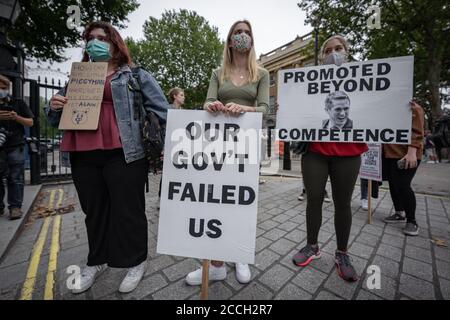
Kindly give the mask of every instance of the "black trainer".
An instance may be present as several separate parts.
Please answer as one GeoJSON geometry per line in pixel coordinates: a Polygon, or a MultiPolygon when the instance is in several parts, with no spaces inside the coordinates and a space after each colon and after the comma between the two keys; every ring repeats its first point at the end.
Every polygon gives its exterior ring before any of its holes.
{"type": "Polygon", "coordinates": [[[386,223],[399,223],[406,222],[406,218],[402,215],[396,212],[392,215],[385,218],[382,220],[386,223]]]}
{"type": "Polygon", "coordinates": [[[413,222],[407,222],[405,228],[403,229],[403,233],[406,235],[413,236],[417,236],[419,233],[419,228],[417,224],[413,222]]]}

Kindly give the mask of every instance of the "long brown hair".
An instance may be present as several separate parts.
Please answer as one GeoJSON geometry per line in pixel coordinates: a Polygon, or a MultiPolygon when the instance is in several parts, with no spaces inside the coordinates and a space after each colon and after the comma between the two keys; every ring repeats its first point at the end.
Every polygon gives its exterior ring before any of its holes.
{"type": "MultiPolygon", "coordinates": [[[[88,41],[90,33],[95,29],[99,28],[103,29],[107,36],[108,41],[112,44],[113,48],[112,53],[112,57],[111,61],[117,66],[120,67],[124,65],[131,65],[132,61],[127,47],[123,39],[120,35],[118,31],[109,23],[101,21],[96,21],[88,24],[83,32],[82,39],[86,42],[88,41]]],[[[85,50],[84,52],[82,61],[85,62],[89,61],[89,56],[85,50]]]]}

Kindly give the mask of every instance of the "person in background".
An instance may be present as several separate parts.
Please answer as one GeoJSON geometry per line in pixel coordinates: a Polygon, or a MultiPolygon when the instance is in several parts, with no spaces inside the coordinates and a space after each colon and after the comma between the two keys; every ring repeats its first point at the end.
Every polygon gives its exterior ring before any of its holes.
{"type": "MultiPolygon", "coordinates": [[[[177,87],[173,87],[175,88],[170,89],[168,94],[170,106],[170,108],[175,109],[181,109],[185,102],[185,94],[183,89],[177,87]]],[[[161,191],[162,185],[162,173],[161,175],[158,193],[158,198],[156,206],[158,211],[160,208],[161,191]]]]}
{"type": "Polygon", "coordinates": [[[415,236],[419,235],[419,227],[417,223],[415,214],[416,210],[416,201],[415,194],[411,186],[411,183],[416,173],[422,157],[423,151],[424,125],[424,112],[421,106],[413,100],[410,104],[412,112],[412,132],[410,145],[383,144],[383,176],[388,179],[390,194],[394,205],[395,213],[383,219],[385,223],[406,223],[403,231],[404,235],[415,236]]]}
{"type": "Polygon", "coordinates": [[[171,105],[173,109],[181,109],[185,102],[185,94],[183,89],[177,87],[173,87],[175,88],[170,89],[168,96],[169,96],[169,102],[171,105]]]}
{"type": "Polygon", "coordinates": [[[424,144],[424,152],[425,160],[424,158],[425,163],[438,163],[435,149],[435,145],[433,141],[431,132],[427,129],[425,133],[424,144]]]}
{"type": "Polygon", "coordinates": [[[21,100],[12,100],[9,94],[10,80],[6,77],[0,74],[0,148],[2,155],[2,164],[0,180],[0,215],[4,215],[5,206],[4,202],[5,192],[4,180],[7,180],[9,219],[12,220],[20,219],[23,214],[21,209],[23,201],[24,193],[25,139],[25,127],[32,127],[34,123],[33,119],[34,115],[28,106],[21,100]]]}
{"type": "MultiPolygon", "coordinates": [[[[269,72],[257,65],[256,55],[254,45],[254,40],[251,25],[248,21],[244,20],[235,22],[230,29],[224,48],[222,66],[213,72],[210,82],[204,109],[212,113],[224,113],[230,115],[238,116],[247,112],[261,112],[267,114],[269,107],[269,72]]],[[[209,270],[209,280],[225,280],[227,273],[225,263],[222,261],[212,261],[209,270]]],[[[248,264],[240,263],[236,263],[236,277],[239,283],[248,283],[251,279],[251,273],[248,264]]],[[[188,285],[200,285],[202,282],[202,267],[186,275],[186,281],[188,285]]]]}
{"type": "MultiPolygon", "coordinates": [[[[361,203],[361,205],[362,209],[367,211],[368,209],[368,180],[366,179],[362,179],[361,177],[360,182],[361,203]]],[[[372,192],[371,197],[375,199],[378,199],[379,192],[379,188],[381,184],[380,182],[376,181],[372,181],[372,192]]]]}

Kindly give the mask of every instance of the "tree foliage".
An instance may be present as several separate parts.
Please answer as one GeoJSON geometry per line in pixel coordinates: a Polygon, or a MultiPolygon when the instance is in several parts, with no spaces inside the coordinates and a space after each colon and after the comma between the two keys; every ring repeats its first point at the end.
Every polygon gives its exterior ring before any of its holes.
{"type": "Polygon", "coordinates": [[[77,5],[80,9],[81,27],[92,21],[99,20],[109,22],[120,28],[124,27],[122,22],[127,20],[127,15],[139,7],[137,0],[64,0],[52,1],[30,0],[21,0],[20,3],[22,11],[13,27],[8,30],[8,38],[19,43],[23,46],[27,56],[45,60],[51,60],[59,62],[64,61],[63,57],[64,49],[78,45],[80,38],[80,29],[69,29],[66,24],[69,17],[66,10],[71,5],[77,5]]]}
{"type": "Polygon", "coordinates": [[[419,0],[331,0],[302,0],[299,4],[300,8],[306,11],[309,19],[305,22],[319,25],[321,43],[326,37],[336,34],[342,34],[350,40],[351,46],[351,53],[363,59],[374,59],[408,55],[414,55],[415,59],[414,76],[414,94],[425,109],[430,124],[442,114],[442,107],[443,97],[440,93],[442,89],[449,86],[450,76],[450,43],[449,39],[450,23],[450,0],[435,1],[419,0]],[[370,29],[368,22],[374,12],[367,10],[373,5],[379,6],[381,12],[380,16],[381,24],[381,29],[370,29]]]}
{"type": "Polygon", "coordinates": [[[144,23],[144,40],[127,39],[127,44],[129,48],[134,62],[152,73],[166,93],[173,87],[179,87],[185,90],[186,98],[186,106],[189,108],[201,106],[205,99],[212,70],[218,66],[220,62],[223,45],[219,37],[217,27],[211,26],[205,19],[193,11],[183,10],[165,11],[160,19],[151,17],[144,23]]]}

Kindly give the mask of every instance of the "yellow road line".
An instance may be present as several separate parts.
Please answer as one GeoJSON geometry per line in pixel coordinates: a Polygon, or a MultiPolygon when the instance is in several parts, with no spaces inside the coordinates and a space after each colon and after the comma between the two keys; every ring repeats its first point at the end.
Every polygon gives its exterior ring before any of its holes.
{"type": "Polygon", "coordinates": [[[49,209],[53,209],[54,207],[54,200],[56,192],[56,189],[50,191],[50,195],[48,207],[49,209]]]}
{"type": "Polygon", "coordinates": [[[53,294],[53,289],[55,281],[55,275],[57,267],[57,263],[59,248],[60,229],[61,221],[61,215],[56,215],[53,222],[52,235],[52,239],[50,251],[50,255],[47,275],[44,296],[44,300],[53,300],[54,295],[53,294]]]}
{"type": "Polygon", "coordinates": [[[55,208],[58,209],[61,207],[63,199],[64,190],[62,189],[56,189],[58,190],[55,190],[59,192],[59,196],[58,201],[55,208]]]}
{"type": "Polygon", "coordinates": [[[23,285],[21,296],[20,300],[31,300],[36,280],[36,276],[42,252],[45,242],[50,222],[52,218],[47,216],[44,221],[37,241],[34,246],[32,255],[30,263],[28,269],[26,279],[23,285]]]}
{"type": "MultiPolygon", "coordinates": [[[[60,234],[61,216],[59,215],[54,218],[52,217],[46,217],[43,223],[38,239],[34,245],[32,255],[21,294],[21,300],[31,300],[36,282],[36,277],[42,253],[50,224],[53,219],[52,236],[50,250],[50,254],[44,294],[44,299],[49,300],[53,299],[53,291],[56,268],[57,268],[57,261],[59,250],[59,242],[60,234]]],[[[63,189],[55,189],[50,191],[48,208],[52,209],[61,207],[64,193],[63,189]],[[57,191],[59,196],[56,206],[54,206],[56,193],[57,191]]]]}
{"type": "MultiPolygon", "coordinates": [[[[56,215],[53,221],[52,236],[48,268],[44,293],[44,300],[53,300],[54,296],[54,291],[55,275],[57,267],[57,262],[59,250],[60,249],[59,244],[60,235],[61,215],[56,215]]],[[[55,209],[59,209],[62,204],[64,191],[61,189],[51,190],[51,193],[49,207],[52,208],[55,197],[56,191],[59,194],[58,201],[56,204],[55,209]]]]}

